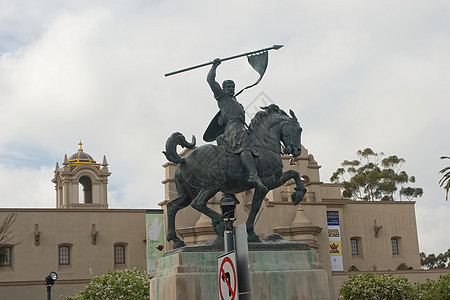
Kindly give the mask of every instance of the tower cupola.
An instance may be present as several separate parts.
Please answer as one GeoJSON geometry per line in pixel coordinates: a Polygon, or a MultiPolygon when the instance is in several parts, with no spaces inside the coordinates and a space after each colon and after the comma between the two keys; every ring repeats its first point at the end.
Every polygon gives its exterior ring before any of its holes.
{"type": "Polygon", "coordinates": [[[103,164],[98,164],[88,153],[84,152],[81,139],[78,144],[78,151],[68,158],[65,153],[62,169],[57,162],[54,177],[52,181],[55,185],[56,191],[56,208],[96,208],[105,209],[108,207],[107,196],[107,188],[108,178],[110,174],[106,160],[106,156],[103,157],[103,164]]]}

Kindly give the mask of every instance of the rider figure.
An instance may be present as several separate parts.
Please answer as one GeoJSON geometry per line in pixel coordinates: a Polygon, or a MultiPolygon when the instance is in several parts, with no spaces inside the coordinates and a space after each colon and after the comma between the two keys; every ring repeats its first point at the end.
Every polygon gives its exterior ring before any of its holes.
{"type": "Polygon", "coordinates": [[[224,123],[225,127],[223,135],[217,139],[218,145],[225,144],[229,152],[240,155],[241,161],[248,173],[247,183],[257,187],[261,190],[267,192],[267,187],[261,181],[258,175],[253,155],[251,149],[251,144],[250,137],[247,131],[245,123],[245,114],[243,106],[235,99],[235,83],[231,80],[225,80],[221,87],[215,79],[216,75],[216,70],[221,61],[219,58],[215,59],[207,77],[207,81],[211,88],[217,101],[221,116],[218,121],[220,126],[224,123]]]}

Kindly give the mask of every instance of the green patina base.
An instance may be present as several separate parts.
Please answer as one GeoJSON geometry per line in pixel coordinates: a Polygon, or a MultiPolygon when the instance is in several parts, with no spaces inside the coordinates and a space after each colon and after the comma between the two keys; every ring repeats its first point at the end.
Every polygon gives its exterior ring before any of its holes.
{"type": "MultiPolygon", "coordinates": [[[[252,299],[259,300],[308,299],[331,299],[326,270],[319,268],[314,250],[295,251],[249,251],[249,260],[252,288],[252,299]]],[[[217,258],[224,252],[178,252],[162,257],[158,262],[158,268],[156,276],[150,282],[150,300],[177,300],[196,299],[213,300],[218,299],[218,271],[217,258]]]]}

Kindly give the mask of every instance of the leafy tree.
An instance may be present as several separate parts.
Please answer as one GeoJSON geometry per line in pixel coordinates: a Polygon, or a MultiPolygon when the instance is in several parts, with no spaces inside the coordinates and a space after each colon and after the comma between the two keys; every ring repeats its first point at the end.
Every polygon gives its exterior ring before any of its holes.
{"type": "Polygon", "coordinates": [[[341,167],[336,170],[332,175],[330,181],[340,184],[343,190],[342,194],[344,198],[369,201],[379,200],[392,201],[396,198],[397,193],[400,200],[404,197],[409,200],[423,196],[423,189],[407,186],[407,184],[415,182],[415,177],[408,175],[405,171],[401,171],[401,167],[405,160],[395,155],[387,157],[382,152],[378,153],[367,147],[366,149],[357,151],[358,159],[350,161],[346,160],[342,162],[341,167]],[[349,180],[344,179],[346,175],[350,176],[349,180]]]}
{"type": "Polygon", "coordinates": [[[0,225],[0,263],[1,265],[4,261],[6,257],[5,253],[5,249],[1,246],[9,242],[15,237],[11,235],[12,233],[10,229],[10,228],[15,221],[16,217],[16,213],[9,213],[5,219],[0,225]]]}
{"type": "Polygon", "coordinates": [[[428,279],[425,283],[416,283],[415,288],[417,292],[417,298],[420,300],[450,300],[450,273],[442,275],[436,280],[432,280],[428,279]]]}
{"type": "MultiPolygon", "coordinates": [[[[444,168],[438,173],[443,174],[443,175],[439,182],[439,183],[442,188],[443,185],[446,192],[446,202],[448,199],[448,195],[450,187],[450,166],[448,167],[444,168]]],[[[446,156],[442,156],[439,158],[444,159],[450,159],[450,157],[446,156]]]]}
{"type": "Polygon", "coordinates": [[[440,253],[436,256],[434,253],[427,255],[423,252],[420,253],[420,259],[422,267],[434,269],[435,268],[445,268],[449,266],[450,266],[450,249],[449,249],[444,253],[440,253]]]}
{"type": "Polygon", "coordinates": [[[66,300],[92,300],[115,299],[123,299],[146,300],[150,299],[149,292],[149,284],[151,276],[146,273],[141,272],[135,268],[131,269],[119,270],[114,272],[110,271],[101,276],[93,276],[89,285],[81,292],[71,297],[63,298],[66,300]]]}
{"type": "Polygon", "coordinates": [[[417,293],[413,286],[409,283],[408,279],[401,276],[395,278],[393,275],[383,274],[366,273],[360,274],[350,275],[348,280],[343,283],[338,293],[346,300],[355,299],[376,299],[405,300],[409,299],[413,300],[417,299],[416,295],[417,293]]]}

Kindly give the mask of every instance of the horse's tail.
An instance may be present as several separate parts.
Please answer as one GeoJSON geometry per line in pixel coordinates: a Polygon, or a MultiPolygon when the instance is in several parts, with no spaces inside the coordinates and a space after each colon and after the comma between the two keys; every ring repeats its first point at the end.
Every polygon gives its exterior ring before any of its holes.
{"type": "Polygon", "coordinates": [[[175,132],[167,139],[166,144],[166,151],[163,151],[163,153],[169,161],[179,164],[183,164],[185,159],[179,156],[177,152],[177,146],[179,145],[185,148],[191,149],[195,147],[196,141],[196,140],[195,136],[192,136],[192,141],[191,143],[187,142],[183,134],[179,132],[175,132]]]}

